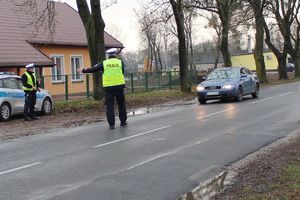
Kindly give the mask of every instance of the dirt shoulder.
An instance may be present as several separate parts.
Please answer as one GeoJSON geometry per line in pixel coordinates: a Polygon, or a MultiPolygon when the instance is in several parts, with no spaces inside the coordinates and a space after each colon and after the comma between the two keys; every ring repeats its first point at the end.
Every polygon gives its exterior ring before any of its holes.
{"type": "MultiPolygon", "coordinates": [[[[38,120],[30,121],[24,121],[23,116],[14,116],[10,121],[6,122],[0,122],[0,139],[10,139],[18,137],[39,134],[48,132],[52,132],[58,129],[65,128],[75,127],[98,122],[102,121],[106,122],[105,109],[101,102],[95,108],[81,109],[77,111],[73,111],[72,107],[68,108],[65,108],[65,112],[54,112],[53,114],[45,116],[38,116],[38,120]]],[[[185,98],[172,100],[174,98],[165,98],[160,104],[156,101],[144,103],[135,103],[129,102],[127,106],[127,110],[130,116],[133,111],[142,110],[146,110],[148,109],[154,112],[159,110],[166,109],[176,106],[184,105],[194,103],[196,102],[194,94],[185,98]]],[[[88,105],[94,106],[95,102],[94,102],[88,105]]]]}
{"type": "Polygon", "coordinates": [[[265,148],[243,160],[238,165],[233,167],[232,171],[237,174],[231,184],[225,188],[223,192],[213,198],[215,200],[252,200],[261,199],[270,200],[277,199],[300,200],[300,133],[296,132],[289,137],[278,141],[265,148]]]}
{"type": "Polygon", "coordinates": [[[23,116],[17,116],[13,117],[10,121],[6,122],[0,122],[1,127],[0,132],[0,139],[10,139],[18,137],[23,136],[33,135],[47,132],[52,131],[55,129],[72,127],[104,120],[104,112],[92,112],[88,113],[86,112],[84,113],[73,113],[57,114],[53,114],[46,116],[38,116],[38,120],[30,121],[24,121],[23,116]]]}

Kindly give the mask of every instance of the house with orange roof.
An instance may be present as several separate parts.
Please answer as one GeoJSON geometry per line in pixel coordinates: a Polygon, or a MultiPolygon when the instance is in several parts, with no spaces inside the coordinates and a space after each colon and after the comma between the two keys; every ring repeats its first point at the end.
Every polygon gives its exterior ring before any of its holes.
{"type": "MultiPolygon", "coordinates": [[[[26,64],[35,63],[37,66],[37,73],[39,77],[45,77],[42,81],[45,88],[50,91],[53,95],[65,94],[65,84],[69,86],[69,93],[80,93],[86,91],[86,79],[85,75],[78,74],[77,69],[81,67],[90,66],[90,60],[85,30],[78,12],[66,3],[55,2],[55,25],[54,34],[50,35],[47,30],[40,30],[36,32],[31,23],[32,16],[25,12],[23,8],[14,4],[13,1],[6,0],[1,1],[0,14],[0,71],[8,71],[20,75],[24,73],[26,64]]],[[[123,49],[124,47],[122,43],[107,33],[105,31],[105,46],[107,49],[113,47],[123,49]]],[[[38,1],[42,4],[46,1],[38,1]]],[[[92,90],[92,84],[90,84],[90,90],[92,90]]]]}

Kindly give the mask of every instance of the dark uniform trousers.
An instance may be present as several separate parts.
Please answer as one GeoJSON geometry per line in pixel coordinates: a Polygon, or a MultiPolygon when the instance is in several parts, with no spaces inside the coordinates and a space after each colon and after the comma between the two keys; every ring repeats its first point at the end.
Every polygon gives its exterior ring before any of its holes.
{"type": "Polygon", "coordinates": [[[123,88],[119,88],[117,89],[107,89],[106,88],[105,93],[106,113],[108,122],[110,126],[114,126],[115,124],[114,104],[114,99],[116,96],[117,104],[118,104],[119,118],[121,122],[121,124],[126,122],[127,118],[127,116],[125,104],[125,99],[124,90],[123,88]]]}
{"type": "Polygon", "coordinates": [[[29,118],[35,117],[34,108],[35,108],[36,100],[36,92],[34,91],[26,91],[25,94],[25,98],[24,113],[24,117],[26,118],[31,117],[29,118]]]}

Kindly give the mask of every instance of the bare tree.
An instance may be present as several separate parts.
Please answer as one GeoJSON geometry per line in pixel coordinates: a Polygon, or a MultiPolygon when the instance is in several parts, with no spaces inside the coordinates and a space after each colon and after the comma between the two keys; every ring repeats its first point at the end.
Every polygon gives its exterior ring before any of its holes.
{"type": "Polygon", "coordinates": [[[238,11],[242,6],[242,1],[234,0],[214,0],[210,1],[204,0],[191,0],[189,4],[186,6],[189,6],[215,13],[219,18],[221,22],[222,27],[221,34],[221,42],[220,49],[222,53],[224,59],[224,63],[226,67],[228,67],[232,66],[231,58],[229,50],[228,39],[230,28],[232,24],[232,17],[236,14],[241,14],[244,12],[238,12],[238,11]]]}
{"type": "Polygon", "coordinates": [[[148,6],[151,8],[151,16],[155,13],[159,13],[160,14],[158,18],[155,18],[155,21],[164,22],[164,23],[168,21],[174,17],[176,25],[176,31],[175,31],[178,38],[179,65],[180,69],[180,77],[181,91],[185,92],[189,92],[191,89],[191,85],[189,81],[188,72],[188,56],[187,52],[186,39],[184,19],[184,9],[183,2],[185,2],[186,1],[178,0],[154,0],[150,2],[152,6],[148,6]]]}
{"type": "Polygon", "coordinates": [[[164,35],[164,28],[163,28],[160,20],[156,13],[151,13],[152,11],[147,7],[143,7],[146,5],[142,4],[141,5],[141,10],[137,12],[136,10],[136,14],[139,20],[140,28],[142,35],[143,41],[147,43],[146,44],[148,50],[148,54],[147,58],[149,61],[149,66],[146,68],[149,68],[149,72],[153,70],[153,62],[156,69],[157,70],[161,70],[163,67],[161,56],[161,45],[164,35]]]}
{"type": "Polygon", "coordinates": [[[210,17],[206,18],[208,19],[208,26],[213,28],[216,33],[215,43],[216,54],[215,58],[214,69],[216,69],[218,65],[220,55],[221,45],[221,37],[222,25],[219,23],[218,18],[216,15],[216,14],[213,13],[210,17]]]}
{"type": "Polygon", "coordinates": [[[193,20],[196,16],[197,18],[197,14],[194,10],[194,8],[188,8],[190,9],[185,9],[185,16],[186,16],[184,21],[185,23],[185,27],[186,39],[187,47],[189,50],[189,60],[190,70],[192,70],[194,69],[193,65],[194,63],[193,59],[194,55],[193,42],[193,20]]]}
{"type": "Polygon", "coordinates": [[[134,52],[125,52],[127,53],[122,53],[122,57],[124,62],[126,66],[126,67],[130,69],[129,71],[133,72],[137,72],[138,70],[138,53],[134,52]]]}
{"type": "Polygon", "coordinates": [[[23,17],[27,18],[26,23],[21,26],[24,28],[30,28],[30,31],[29,36],[33,38],[37,36],[39,34],[48,34],[49,39],[53,39],[53,37],[55,33],[56,22],[55,18],[56,14],[55,7],[55,2],[51,0],[46,1],[30,0],[13,0],[12,2],[16,7],[17,9],[16,14],[21,13],[20,18],[23,17]]]}
{"type": "MultiPolygon", "coordinates": [[[[102,17],[101,7],[100,0],[90,0],[91,11],[89,8],[86,0],[76,0],[77,5],[80,16],[85,28],[87,38],[90,57],[91,65],[94,65],[101,62],[105,59],[105,50],[104,33],[105,23],[102,17]]],[[[94,99],[98,100],[103,99],[102,78],[101,73],[94,73],[93,76],[94,99]]],[[[114,4],[117,1],[113,1],[114,4]]]]}
{"type": "Polygon", "coordinates": [[[182,0],[176,0],[178,1],[173,0],[169,0],[170,3],[172,8],[177,27],[178,41],[179,41],[178,45],[179,57],[180,75],[181,91],[186,92],[190,92],[191,90],[191,84],[189,80],[188,73],[188,56],[186,42],[185,32],[184,15],[182,0]]]}
{"type": "Polygon", "coordinates": [[[296,18],[296,22],[294,26],[293,27],[294,30],[292,30],[292,40],[294,44],[294,50],[291,51],[292,58],[294,63],[295,63],[295,76],[299,77],[300,75],[300,18],[299,13],[296,18]]]}
{"type": "MultiPolygon", "coordinates": [[[[277,48],[271,40],[271,36],[270,29],[265,21],[264,23],[264,27],[266,35],[266,42],[269,47],[275,55],[279,63],[278,67],[279,75],[279,79],[288,79],[286,68],[287,55],[288,53],[296,58],[298,53],[299,45],[299,33],[295,33],[298,34],[298,39],[294,40],[297,44],[295,42],[295,47],[293,46],[292,41],[293,36],[291,33],[292,24],[298,20],[298,15],[300,7],[299,0],[272,0],[274,1],[268,0],[268,8],[273,14],[276,21],[276,24],[284,40],[283,49],[281,50],[277,48]]],[[[300,73],[298,67],[296,69],[296,74],[300,73]]]]}
{"type": "Polygon", "coordinates": [[[254,55],[256,66],[256,71],[260,81],[264,83],[268,82],[266,73],[266,69],[264,59],[264,54],[263,56],[264,50],[264,16],[263,12],[266,5],[266,0],[248,0],[249,3],[254,13],[255,19],[255,26],[256,32],[255,39],[256,37],[255,44],[254,55]]]}
{"type": "MultiPolygon", "coordinates": [[[[291,55],[292,58],[296,65],[295,72],[295,76],[300,76],[299,48],[300,42],[299,43],[300,37],[299,39],[300,34],[299,33],[300,25],[299,21],[300,17],[299,15],[300,5],[300,1],[298,0],[278,0],[272,3],[272,10],[275,16],[281,34],[282,34],[284,41],[284,48],[283,46],[284,51],[291,55]],[[292,30],[294,25],[294,31],[292,30]]],[[[286,70],[285,66],[284,64],[284,67],[286,70]]]]}

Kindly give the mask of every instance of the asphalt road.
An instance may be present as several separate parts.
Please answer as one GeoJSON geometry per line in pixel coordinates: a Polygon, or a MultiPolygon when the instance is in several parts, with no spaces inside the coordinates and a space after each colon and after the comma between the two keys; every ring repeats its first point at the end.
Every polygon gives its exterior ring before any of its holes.
{"type": "Polygon", "coordinates": [[[43,199],[60,200],[175,200],[181,195],[189,191],[203,181],[215,176],[227,165],[244,157],[271,142],[287,135],[300,127],[300,83],[287,84],[270,88],[262,89],[258,100],[248,96],[241,102],[212,102],[205,105],[195,104],[177,107],[173,107],[168,110],[130,117],[128,121],[130,126],[123,128],[118,127],[114,130],[109,130],[107,124],[103,122],[81,127],[73,128],[32,136],[9,140],[0,140],[0,200],[39,200],[43,199]]]}

